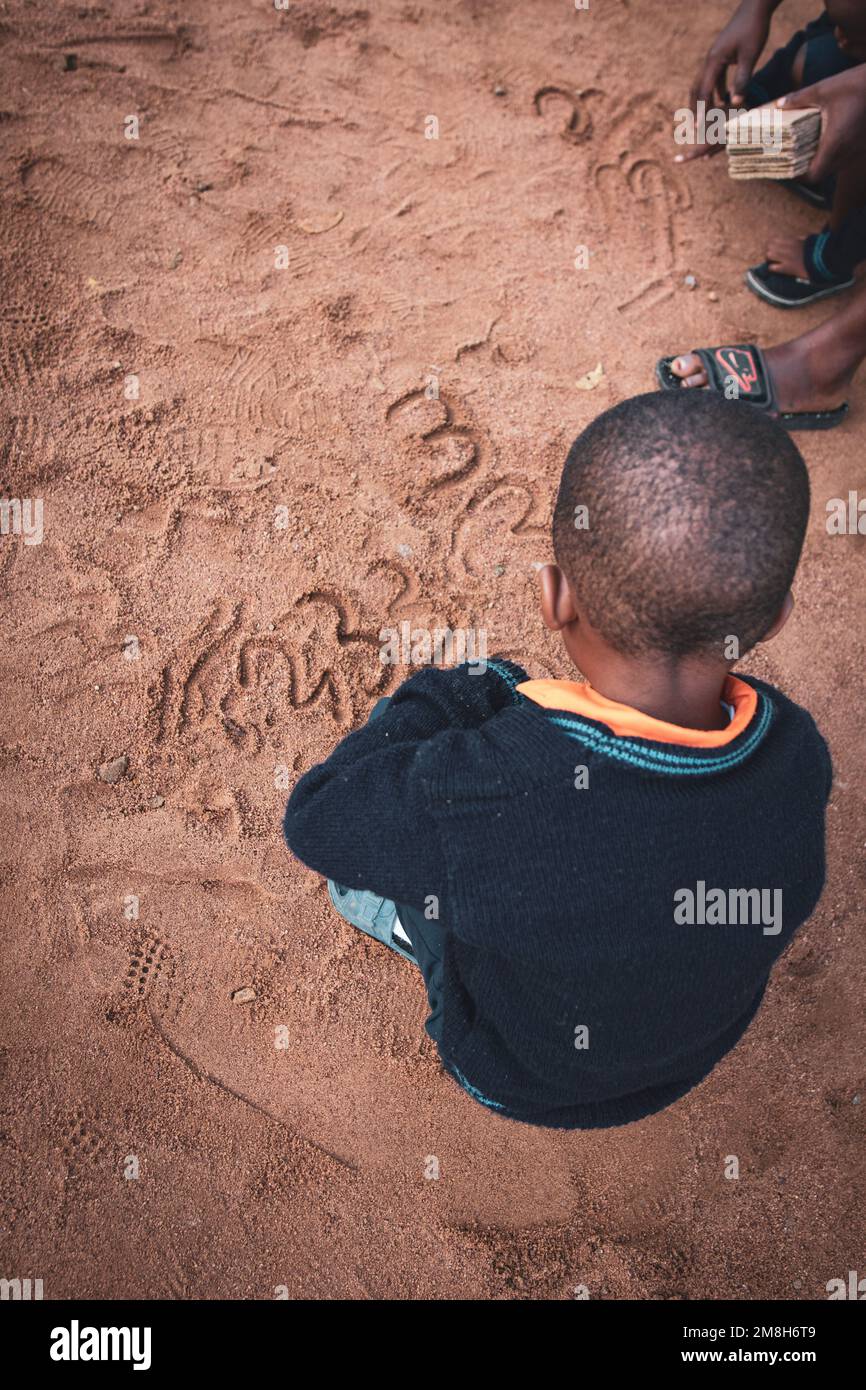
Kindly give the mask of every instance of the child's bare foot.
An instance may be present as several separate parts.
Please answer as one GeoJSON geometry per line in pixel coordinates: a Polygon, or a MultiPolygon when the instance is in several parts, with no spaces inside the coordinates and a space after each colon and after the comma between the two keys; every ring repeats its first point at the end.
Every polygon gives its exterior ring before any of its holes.
{"type": "MultiPolygon", "coordinates": [[[[820,341],[808,342],[822,333],[820,328],[814,333],[765,350],[763,356],[771,378],[777,406],[781,412],[832,411],[844,403],[846,390],[854,373],[835,368],[823,353],[823,345],[820,341]]],[[[691,388],[708,386],[708,376],[702,360],[691,352],[676,358],[671,364],[672,373],[681,378],[684,387],[691,388]]]]}
{"type": "Polygon", "coordinates": [[[767,247],[766,258],[771,271],[792,276],[801,279],[808,279],[808,272],[805,262],[804,247],[806,239],[785,235],[780,235],[770,239],[767,247]]]}

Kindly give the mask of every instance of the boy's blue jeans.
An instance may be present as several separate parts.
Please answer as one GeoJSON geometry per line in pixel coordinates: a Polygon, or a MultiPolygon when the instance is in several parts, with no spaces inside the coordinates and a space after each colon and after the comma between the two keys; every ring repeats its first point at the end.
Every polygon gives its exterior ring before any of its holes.
{"type": "Polygon", "coordinates": [[[430,1012],[425,1026],[428,1034],[437,1044],[441,1039],[442,1005],[442,929],[438,922],[426,919],[422,911],[405,905],[397,904],[397,911],[402,926],[410,940],[426,987],[430,1012]]]}

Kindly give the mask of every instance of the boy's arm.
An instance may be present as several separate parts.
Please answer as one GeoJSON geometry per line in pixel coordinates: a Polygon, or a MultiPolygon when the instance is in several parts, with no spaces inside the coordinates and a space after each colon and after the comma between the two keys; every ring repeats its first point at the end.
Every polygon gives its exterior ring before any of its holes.
{"type": "Polygon", "coordinates": [[[485,672],[472,675],[466,666],[447,671],[427,667],[404,683],[381,714],[343,740],[325,762],[309,770],[296,785],[285,812],[284,833],[290,848],[309,867],[345,886],[368,889],[386,897],[422,907],[427,896],[443,893],[445,868],[428,799],[427,782],[422,766],[435,767],[439,756],[448,756],[452,732],[480,727],[485,720],[517,700],[513,688],[527,677],[517,665],[499,660],[488,662],[485,672]]]}
{"type": "Polygon", "coordinates": [[[769,34],[771,17],[782,0],[742,0],[735,13],[713,42],[698,72],[690,94],[690,104],[694,110],[699,100],[705,102],[707,107],[724,104],[727,97],[727,70],[732,66],[736,69],[729,94],[734,106],[741,105],[755,66],[766,44],[769,34]]]}
{"type": "Polygon", "coordinates": [[[469,663],[450,669],[424,667],[404,682],[390,699],[387,708],[375,719],[351,735],[338,747],[368,742],[362,735],[372,734],[374,747],[385,740],[426,738],[449,728],[474,728],[516,700],[515,687],[529,677],[519,665],[501,657],[493,657],[481,665],[469,663]]]}
{"type": "Polygon", "coordinates": [[[808,180],[819,182],[848,164],[861,165],[866,132],[866,66],[860,64],[855,67],[784,97],[777,103],[787,110],[814,106],[821,107],[823,120],[818,148],[806,173],[808,180]]]}

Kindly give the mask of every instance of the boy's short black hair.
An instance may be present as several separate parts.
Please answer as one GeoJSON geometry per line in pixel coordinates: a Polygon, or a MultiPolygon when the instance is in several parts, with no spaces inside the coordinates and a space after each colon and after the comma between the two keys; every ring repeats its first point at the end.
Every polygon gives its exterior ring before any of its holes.
{"type": "Polygon", "coordinates": [[[601,414],[574,442],[566,459],[554,515],[553,538],[556,558],[589,622],[614,648],[626,654],[725,654],[726,638],[737,637],[741,655],[762,638],[777,617],[798,565],[809,512],[809,479],[804,459],[782,426],[746,403],[724,399],[703,388],[638,395],[601,414]]]}

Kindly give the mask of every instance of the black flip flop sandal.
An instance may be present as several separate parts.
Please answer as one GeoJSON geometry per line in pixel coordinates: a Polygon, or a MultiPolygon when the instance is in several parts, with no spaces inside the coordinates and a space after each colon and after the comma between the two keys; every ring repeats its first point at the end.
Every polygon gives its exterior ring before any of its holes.
{"type": "MultiPolygon", "coordinates": [[[[847,402],[830,411],[782,412],[778,410],[770,376],[763,354],[758,346],[743,344],[691,350],[702,362],[708,377],[708,387],[691,389],[710,389],[723,396],[744,401],[773,416],[788,430],[828,430],[840,424],[847,416],[849,408],[847,402]]],[[[656,377],[661,388],[667,390],[682,389],[682,379],[673,372],[672,363],[687,353],[661,358],[656,367],[656,377]]]]}
{"type": "Polygon", "coordinates": [[[852,288],[856,282],[853,276],[818,282],[772,271],[767,261],[747,270],[744,278],[746,284],[759,298],[776,307],[785,308],[795,308],[804,307],[852,288]]]}
{"type": "Polygon", "coordinates": [[[824,258],[830,234],[826,228],[819,234],[813,234],[804,238],[803,251],[806,276],[801,278],[771,270],[767,261],[746,271],[745,283],[758,297],[776,307],[789,308],[803,307],[849,289],[856,283],[852,268],[832,270],[824,258]]]}

